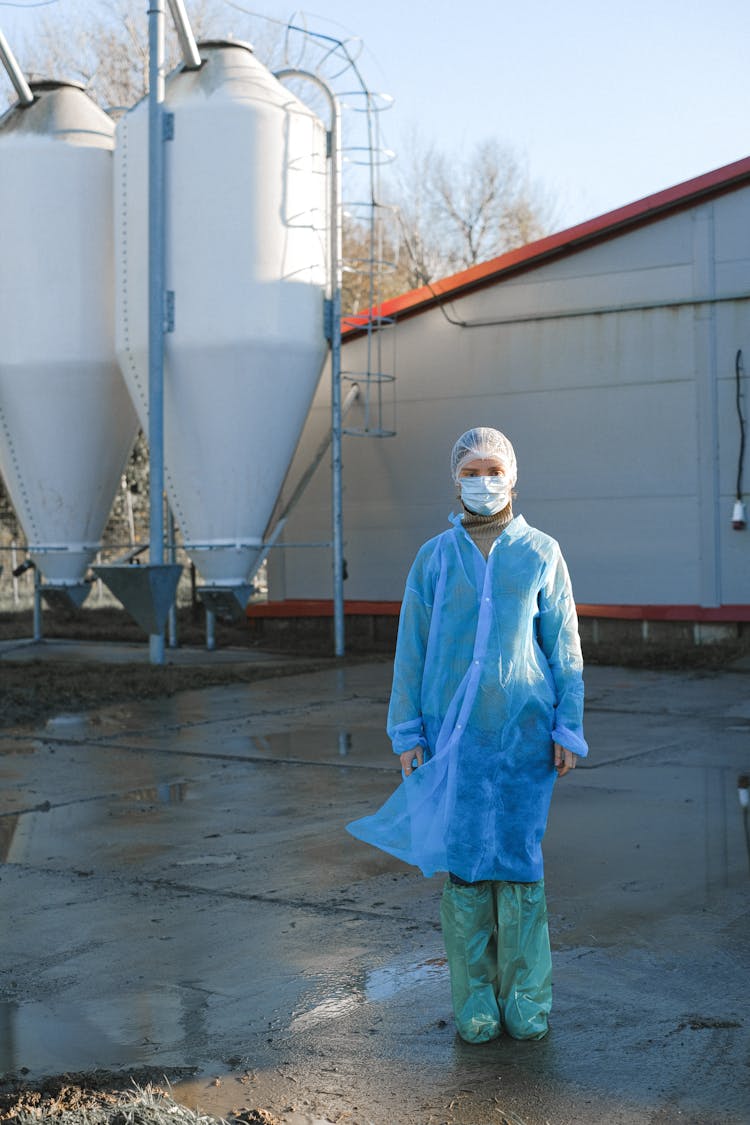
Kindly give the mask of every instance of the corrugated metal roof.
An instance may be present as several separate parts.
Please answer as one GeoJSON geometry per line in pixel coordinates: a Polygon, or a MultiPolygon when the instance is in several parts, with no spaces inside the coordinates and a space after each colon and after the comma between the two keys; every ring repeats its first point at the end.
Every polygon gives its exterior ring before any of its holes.
{"type": "MultiPolygon", "coordinates": [[[[634,228],[644,225],[707,198],[725,193],[750,181],[750,156],[740,160],[528,244],[426,286],[419,287],[389,300],[377,308],[378,316],[401,319],[427,310],[440,302],[460,296],[469,291],[498,282],[511,273],[532,269],[555,257],[561,257],[634,228]]],[[[368,316],[367,312],[342,319],[342,333],[345,340],[352,339],[359,335],[368,316]]]]}

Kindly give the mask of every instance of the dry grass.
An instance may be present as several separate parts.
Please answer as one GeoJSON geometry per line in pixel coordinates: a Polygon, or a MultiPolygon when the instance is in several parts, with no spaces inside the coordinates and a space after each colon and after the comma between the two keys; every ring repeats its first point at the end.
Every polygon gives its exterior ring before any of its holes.
{"type": "Polygon", "coordinates": [[[165,1073],[146,1068],[132,1072],[114,1072],[102,1070],[56,1076],[31,1085],[13,1078],[0,1081],[0,1121],[13,1125],[37,1125],[42,1122],[54,1122],[58,1125],[225,1125],[277,1125],[278,1119],[264,1109],[247,1107],[235,1110],[227,1119],[219,1119],[191,1110],[175,1101],[172,1096],[170,1081],[192,1076],[192,1069],[174,1068],[165,1073]]]}

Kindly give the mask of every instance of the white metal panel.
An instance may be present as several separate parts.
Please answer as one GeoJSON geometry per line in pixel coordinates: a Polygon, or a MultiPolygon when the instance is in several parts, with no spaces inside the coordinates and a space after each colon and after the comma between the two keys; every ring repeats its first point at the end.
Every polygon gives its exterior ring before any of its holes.
{"type": "Polygon", "coordinates": [[[507,277],[498,285],[491,286],[454,301],[454,315],[463,319],[478,319],[496,316],[522,316],[530,314],[581,311],[596,308],[692,298],[692,237],[690,211],[674,215],[609,240],[545,262],[507,277]]]}
{"type": "MultiPolygon", "coordinates": [[[[326,350],[323,328],[326,250],[325,131],[319,120],[271,76],[246,47],[225,44],[202,47],[202,70],[178,72],[167,82],[166,109],[174,113],[174,140],[167,145],[167,288],[175,293],[175,330],[165,338],[165,473],[170,501],[194,562],[208,584],[242,585],[253,562],[308,410],[326,350]]],[[[118,125],[116,190],[118,303],[117,331],[118,353],[144,428],[148,415],[146,207],[147,103],[137,105],[118,125]]]]}
{"type": "Polygon", "coordinates": [[[695,506],[693,498],[653,497],[645,499],[624,500],[614,504],[608,499],[575,499],[558,503],[540,502],[519,505],[529,522],[553,535],[560,543],[571,571],[576,599],[579,603],[600,604],[698,604],[700,570],[697,546],[698,533],[693,516],[695,506]]]}
{"type": "MultiPolygon", "coordinates": [[[[729,526],[738,441],[733,378],[735,349],[743,346],[750,371],[750,302],[624,312],[468,330],[450,326],[437,308],[397,324],[398,437],[387,441],[348,440],[344,443],[346,598],[399,600],[406,571],[419,543],[444,528],[454,498],[446,461],[453,439],[468,426],[487,423],[505,430],[515,443],[519,461],[517,512],[560,539],[570,564],[578,601],[609,604],[700,604],[706,587],[706,541],[718,529],[719,580],[723,604],[750,602],[750,532],[733,532],[729,526]],[[715,455],[712,433],[718,442],[719,486],[703,478],[715,455]],[[714,422],[706,415],[716,377],[714,422]]],[[[569,287],[563,272],[577,270],[589,307],[599,305],[605,261],[611,268],[610,293],[623,292],[619,270],[643,262],[643,282],[680,262],[676,288],[662,290],[665,301],[683,295],[706,296],[717,282],[713,254],[726,223],[738,229],[736,259],[727,263],[750,292],[743,231],[750,228],[750,189],[744,189],[670,216],[586,250],[524,274],[528,312],[544,309],[536,279],[558,280],[548,304],[562,307],[569,287]],[[716,236],[712,241],[707,223],[709,212],[716,236]]],[[[271,568],[271,597],[328,597],[330,581],[325,569],[304,552],[288,551],[282,567],[271,568]]],[[[328,520],[328,479],[322,466],[288,530],[289,539],[316,538],[328,520]]],[[[467,318],[505,310],[511,278],[452,304],[451,311],[467,318]]],[[[322,384],[302,442],[312,448],[327,422],[326,384],[322,384]]],[[[345,345],[345,367],[357,367],[361,341],[345,345]]],[[[304,460],[297,458],[290,474],[291,488],[304,460]]],[[[725,255],[731,254],[731,240],[722,234],[725,255]]]]}
{"type": "Polygon", "coordinates": [[[748,188],[725,194],[715,207],[716,219],[715,250],[717,264],[750,260],[750,226],[747,221],[747,202],[748,188]]]}
{"type": "Polygon", "coordinates": [[[96,552],[138,423],[114,357],[112,230],[112,168],[113,126],[109,118],[77,87],[46,83],[34,87],[36,101],[29,108],[12,108],[0,122],[0,421],[0,467],[36,563],[48,582],[63,585],[79,583],[96,552]]]}

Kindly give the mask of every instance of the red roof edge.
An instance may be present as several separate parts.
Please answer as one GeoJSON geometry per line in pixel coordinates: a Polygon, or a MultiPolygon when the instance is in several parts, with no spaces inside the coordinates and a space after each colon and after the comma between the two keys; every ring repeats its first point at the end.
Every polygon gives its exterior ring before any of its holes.
{"type": "Polygon", "coordinates": [[[523,246],[453,275],[387,300],[373,309],[342,318],[342,337],[350,339],[365,330],[371,317],[390,318],[419,311],[435,304],[441,298],[449,298],[494,279],[507,272],[532,265],[553,255],[571,252],[583,244],[609,237],[620,229],[640,225],[667,211],[679,209],[702,197],[728,190],[750,177],[750,156],[739,160],[523,246]]]}

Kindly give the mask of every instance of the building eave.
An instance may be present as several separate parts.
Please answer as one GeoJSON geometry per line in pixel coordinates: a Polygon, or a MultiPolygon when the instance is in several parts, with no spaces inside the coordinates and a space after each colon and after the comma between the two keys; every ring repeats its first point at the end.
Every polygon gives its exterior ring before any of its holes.
{"type": "Polygon", "coordinates": [[[375,309],[342,318],[342,339],[347,342],[361,335],[366,329],[372,313],[379,320],[398,320],[424,312],[438,304],[464,296],[470,292],[501,281],[511,275],[540,266],[551,259],[565,256],[656,220],[702,201],[725,193],[750,182],[750,156],[722,167],[513,250],[426,286],[419,287],[384,302],[375,309]]]}

